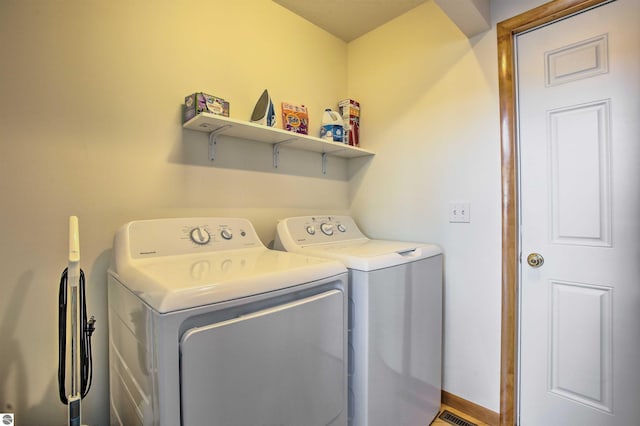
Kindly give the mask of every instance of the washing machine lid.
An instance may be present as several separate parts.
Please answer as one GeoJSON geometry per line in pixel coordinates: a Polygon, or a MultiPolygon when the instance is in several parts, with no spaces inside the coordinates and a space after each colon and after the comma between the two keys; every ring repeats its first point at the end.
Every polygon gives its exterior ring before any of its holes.
{"type": "Polygon", "coordinates": [[[378,240],[363,240],[359,241],[348,242],[304,247],[295,251],[302,254],[337,260],[344,264],[347,268],[362,271],[371,271],[409,263],[441,254],[441,249],[435,245],[419,243],[378,240]]]}
{"type": "Polygon", "coordinates": [[[350,269],[365,271],[370,271],[408,263],[437,255],[443,253],[437,245],[415,242],[406,242],[369,239],[361,232],[351,217],[347,216],[303,216],[283,219],[278,223],[277,228],[276,248],[290,252],[296,252],[308,255],[339,260],[350,269]]]}
{"type": "Polygon", "coordinates": [[[165,313],[222,302],[293,287],[342,274],[347,272],[345,266],[339,262],[300,254],[282,252],[261,248],[253,248],[224,252],[145,259],[119,268],[112,267],[110,273],[152,308],[160,313],[165,313]]]}

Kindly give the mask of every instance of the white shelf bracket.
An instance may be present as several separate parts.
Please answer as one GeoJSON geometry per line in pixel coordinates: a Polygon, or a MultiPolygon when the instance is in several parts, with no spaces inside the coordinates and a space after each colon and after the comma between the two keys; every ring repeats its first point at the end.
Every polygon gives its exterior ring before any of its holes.
{"type": "Polygon", "coordinates": [[[215,148],[217,144],[217,136],[222,133],[228,128],[232,127],[230,124],[228,125],[224,125],[214,130],[209,133],[209,157],[210,161],[215,161],[215,148]]]}
{"type": "Polygon", "coordinates": [[[279,162],[279,149],[280,145],[285,144],[292,142],[296,140],[295,138],[291,138],[274,144],[273,147],[273,166],[274,168],[278,168],[279,162]]]}
{"type": "Polygon", "coordinates": [[[328,157],[329,155],[333,155],[336,153],[345,151],[348,149],[336,149],[338,150],[333,150],[329,152],[326,152],[322,153],[322,171],[323,175],[326,175],[327,171],[327,163],[328,157]]]}

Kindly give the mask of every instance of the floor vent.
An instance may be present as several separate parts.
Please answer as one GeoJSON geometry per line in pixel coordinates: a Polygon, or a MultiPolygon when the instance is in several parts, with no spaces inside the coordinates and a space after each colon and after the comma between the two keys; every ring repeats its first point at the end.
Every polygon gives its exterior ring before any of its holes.
{"type": "Polygon", "coordinates": [[[453,425],[458,426],[478,426],[474,423],[471,423],[445,409],[439,416],[439,418],[453,425]]]}

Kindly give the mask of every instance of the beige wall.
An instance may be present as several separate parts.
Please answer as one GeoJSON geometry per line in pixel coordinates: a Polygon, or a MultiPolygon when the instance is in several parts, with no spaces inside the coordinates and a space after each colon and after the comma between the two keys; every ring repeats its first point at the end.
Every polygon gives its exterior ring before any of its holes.
{"type": "Polygon", "coordinates": [[[349,93],[363,102],[363,138],[377,154],[365,172],[357,171],[351,182],[352,214],[359,218],[364,229],[375,237],[432,241],[441,245],[445,254],[445,276],[443,386],[447,391],[496,411],[498,411],[500,334],[500,181],[495,34],[488,32],[470,40],[448,19],[435,3],[428,2],[409,13],[351,43],[349,47],[349,93]],[[471,223],[448,223],[449,202],[466,201],[471,203],[471,223]]]}
{"type": "Polygon", "coordinates": [[[538,0],[491,0],[493,29],[468,40],[433,2],[428,2],[349,44],[348,90],[350,96],[362,102],[362,138],[367,148],[378,153],[369,164],[351,172],[350,189],[351,213],[370,236],[381,238],[431,241],[441,245],[445,254],[443,388],[447,391],[497,412],[499,408],[501,274],[501,235],[500,162],[496,23],[543,3],[538,0]],[[467,224],[449,223],[449,202],[468,201],[471,206],[471,222],[467,224]]]}
{"type": "MultiPolygon", "coordinates": [[[[0,4],[0,191],[2,198],[0,265],[4,271],[0,286],[0,410],[17,412],[19,424],[63,424],[66,410],[57,399],[57,280],[66,263],[68,215],[80,217],[82,267],[88,275],[89,312],[96,315],[98,330],[94,336],[94,387],[83,404],[86,424],[103,425],[107,414],[106,273],[114,231],[126,221],[142,218],[197,215],[246,217],[252,220],[265,244],[272,239],[277,218],[318,212],[351,213],[372,237],[428,241],[440,244],[446,253],[444,389],[497,412],[499,404],[500,277],[500,185],[497,68],[495,30],[468,40],[431,1],[347,45],[268,0],[115,1],[109,2],[3,0],[0,4]],[[282,149],[280,169],[272,169],[270,146],[222,139],[215,164],[208,161],[206,135],[182,130],[180,122],[181,99],[191,91],[205,91],[231,100],[231,117],[246,120],[263,88],[268,88],[277,104],[282,100],[305,104],[310,108],[313,134],[318,130],[321,110],[347,94],[362,102],[362,147],[378,152],[373,159],[350,160],[330,159],[328,175],[322,176],[319,155],[282,149]],[[447,213],[449,201],[471,202],[471,224],[449,224],[447,213]]],[[[543,2],[538,0],[492,0],[492,16],[497,22],[543,2]]]]}
{"type": "Polygon", "coordinates": [[[94,342],[94,385],[83,405],[87,424],[104,425],[108,414],[106,274],[114,231],[124,222],[142,218],[201,215],[246,217],[253,221],[265,244],[273,238],[277,218],[319,212],[347,213],[349,202],[345,160],[329,158],[328,175],[322,176],[320,155],[282,149],[279,169],[272,169],[271,146],[223,139],[218,145],[218,160],[212,164],[207,158],[207,134],[181,130],[180,116],[183,97],[192,91],[204,91],[231,100],[231,117],[246,120],[263,89],[268,88],[278,106],[282,100],[306,104],[310,109],[312,133],[319,130],[321,111],[346,95],[346,44],[269,0],[111,1],[1,1],[0,8],[0,194],[2,198],[0,265],[3,271],[0,290],[0,412],[16,412],[18,425],[63,424],[67,412],[57,397],[57,300],[59,275],[66,264],[68,215],[80,216],[81,265],[87,275],[88,309],[98,319],[94,342]]]}

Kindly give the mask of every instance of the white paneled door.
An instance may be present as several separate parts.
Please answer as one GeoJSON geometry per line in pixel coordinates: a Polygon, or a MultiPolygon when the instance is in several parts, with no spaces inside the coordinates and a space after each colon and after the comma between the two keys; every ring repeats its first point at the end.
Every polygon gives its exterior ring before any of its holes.
{"type": "Polygon", "coordinates": [[[519,396],[519,424],[523,426],[579,425],[583,426],[640,425],[640,27],[640,0],[618,0],[516,37],[517,63],[521,250],[519,396]]]}

